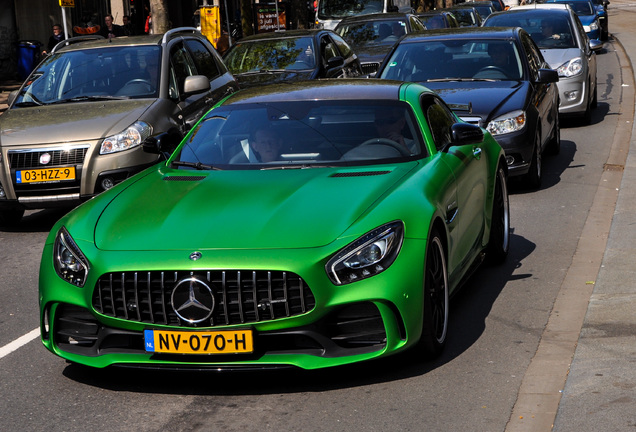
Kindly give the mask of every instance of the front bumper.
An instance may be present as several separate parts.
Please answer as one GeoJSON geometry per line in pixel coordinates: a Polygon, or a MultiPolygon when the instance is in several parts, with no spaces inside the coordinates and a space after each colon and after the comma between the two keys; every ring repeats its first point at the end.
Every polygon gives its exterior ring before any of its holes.
{"type": "Polygon", "coordinates": [[[586,79],[587,74],[582,72],[579,76],[568,78],[562,76],[556,84],[559,92],[559,114],[581,114],[585,112],[587,108],[587,103],[589,88],[586,79]]]}
{"type": "MultiPolygon", "coordinates": [[[[293,311],[292,299],[299,297],[291,289],[288,295],[291,312],[289,316],[250,315],[257,305],[272,303],[283,300],[270,293],[268,298],[253,301],[256,291],[248,280],[237,284],[242,297],[243,323],[227,323],[223,315],[213,315],[213,325],[197,326],[174,318],[170,295],[176,283],[166,281],[162,294],[164,301],[167,317],[136,315],[137,309],[143,307],[147,284],[132,276],[139,289],[110,294],[107,287],[97,291],[100,284],[98,275],[105,275],[104,263],[109,263],[108,273],[117,274],[134,271],[130,263],[148,263],[139,275],[156,271],[156,263],[171,269],[183,261],[183,251],[163,253],[160,262],[157,252],[116,253],[102,252],[99,260],[92,260],[88,253],[91,269],[85,288],[74,287],[58,277],[52,265],[52,244],[45,245],[40,274],[40,307],[42,342],[49,350],[70,361],[100,368],[112,365],[126,366],[215,369],[268,368],[293,367],[308,369],[336,366],[371,359],[395,353],[412,346],[420,337],[422,322],[422,264],[425,241],[405,239],[399,258],[385,271],[373,277],[343,286],[333,286],[325,273],[324,265],[332,249],[322,248],[281,252],[271,251],[266,256],[260,251],[224,252],[204,251],[204,258],[196,262],[197,274],[206,273],[212,265],[258,263],[256,271],[263,272],[272,268],[300,276],[314,299],[305,301],[306,310],[293,311]],[[144,330],[175,330],[189,332],[234,330],[249,330],[253,334],[254,352],[246,354],[166,354],[145,352],[144,330]],[[98,306],[98,296],[105,304],[114,301],[114,308],[98,306]],[[113,268],[113,259],[122,264],[113,268]]],[[[232,304],[231,293],[212,283],[218,306],[232,304]]],[[[235,266],[236,271],[250,274],[251,270],[235,266]]],[[[145,299],[158,302],[155,292],[145,299]]],[[[186,273],[196,270],[192,267],[179,270],[186,273]]],[[[86,254],[87,244],[80,244],[86,254]]]]}

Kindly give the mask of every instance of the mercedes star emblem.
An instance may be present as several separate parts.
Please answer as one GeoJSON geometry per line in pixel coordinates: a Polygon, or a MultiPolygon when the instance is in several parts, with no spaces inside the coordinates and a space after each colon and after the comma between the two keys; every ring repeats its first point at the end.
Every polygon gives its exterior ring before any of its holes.
{"type": "Polygon", "coordinates": [[[179,318],[191,324],[195,324],[204,321],[210,317],[213,311],[215,304],[213,293],[210,287],[203,281],[195,277],[189,277],[179,281],[176,285],[172,292],[171,299],[173,309],[179,318]]]}

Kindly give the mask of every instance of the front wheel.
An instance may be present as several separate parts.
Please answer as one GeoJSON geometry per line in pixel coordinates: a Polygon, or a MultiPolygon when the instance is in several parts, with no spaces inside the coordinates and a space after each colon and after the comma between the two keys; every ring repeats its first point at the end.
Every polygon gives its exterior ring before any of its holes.
{"type": "Polygon", "coordinates": [[[503,167],[499,166],[495,185],[490,235],[486,255],[490,263],[495,264],[502,264],[506,259],[508,254],[510,241],[510,222],[509,199],[507,187],[506,174],[503,167]]]}
{"type": "Polygon", "coordinates": [[[423,321],[422,334],[419,343],[419,351],[427,358],[434,358],[440,355],[444,348],[447,336],[449,313],[449,297],[448,276],[445,251],[441,237],[438,232],[433,231],[427,249],[425,261],[424,278],[423,321]]]}

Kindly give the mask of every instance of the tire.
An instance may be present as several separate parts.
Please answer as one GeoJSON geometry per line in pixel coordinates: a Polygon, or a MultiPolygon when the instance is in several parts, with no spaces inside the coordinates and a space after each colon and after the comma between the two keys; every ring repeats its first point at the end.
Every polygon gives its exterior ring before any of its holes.
{"type": "Polygon", "coordinates": [[[541,152],[539,146],[540,145],[539,140],[539,134],[538,130],[535,139],[534,151],[532,157],[529,170],[525,177],[525,182],[527,186],[533,189],[539,189],[541,185],[542,177],[542,157],[541,152]]]}
{"type": "Polygon", "coordinates": [[[591,107],[592,109],[596,109],[598,105],[597,88],[598,88],[596,80],[595,81],[595,87],[593,95],[593,98],[591,103],[591,107]]]}
{"type": "Polygon", "coordinates": [[[430,359],[437,357],[441,354],[445,346],[447,337],[449,313],[449,298],[448,275],[445,251],[441,237],[437,231],[433,230],[427,249],[425,262],[424,277],[423,321],[421,337],[418,346],[420,352],[425,358],[430,359]]]}
{"type": "Polygon", "coordinates": [[[561,147],[560,130],[560,123],[558,111],[555,117],[555,124],[552,136],[547,146],[547,152],[551,155],[559,155],[561,147]]]}
{"type": "Polygon", "coordinates": [[[592,83],[588,83],[588,98],[586,106],[586,109],[582,116],[582,120],[584,125],[590,125],[592,121],[592,112],[591,114],[593,100],[589,95],[589,89],[592,83]]]}
{"type": "Polygon", "coordinates": [[[486,251],[487,260],[491,264],[500,264],[505,262],[509,251],[510,239],[510,217],[509,200],[506,174],[503,166],[499,166],[497,173],[494,193],[490,233],[488,245],[486,251]]]}
{"type": "Polygon", "coordinates": [[[19,223],[22,218],[24,214],[25,210],[20,208],[11,208],[5,209],[0,210],[0,226],[13,226],[19,223]]]}

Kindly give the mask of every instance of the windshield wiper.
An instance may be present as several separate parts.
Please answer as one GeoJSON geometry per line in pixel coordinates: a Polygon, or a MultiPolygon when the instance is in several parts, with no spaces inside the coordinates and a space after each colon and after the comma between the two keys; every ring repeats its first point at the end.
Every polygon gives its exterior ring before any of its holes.
{"type": "Polygon", "coordinates": [[[186,167],[193,168],[197,170],[220,170],[222,169],[212,166],[213,165],[204,164],[200,162],[178,161],[173,161],[172,164],[174,166],[181,166],[186,167]]]}
{"type": "Polygon", "coordinates": [[[52,102],[51,102],[46,105],[54,104],[58,104],[75,102],[92,101],[116,100],[125,100],[131,98],[128,96],[118,96],[102,95],[97,96],[79,96],[75,97],[52,102]]]}
{"type": "Polygon", "coordinates": [[[22,102],[19,102],[14,104],[15,107],[23,107],[40,106],[44,104],[33,101],[26,101],[22,102]]]}
{"type": "Polygon", "coordinates": [[[455,81],[460,82],[481,82],[479,81],[493,82],[498,81],[494,79],[480,78],[460,78],[456,77],[458,78],[448,78],[430,79],[425,81],[428,82],[451,82],[455,81]]]}
{"type": "Polygon", "coordinates": [[[268,74],[281,73],[285,72],[285,69],[259,69],[261,70],[250,71],[238,74],[239,76],[244,75],[264,74],[268,74]]]}

